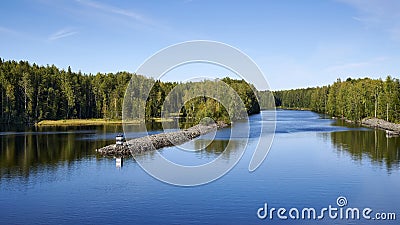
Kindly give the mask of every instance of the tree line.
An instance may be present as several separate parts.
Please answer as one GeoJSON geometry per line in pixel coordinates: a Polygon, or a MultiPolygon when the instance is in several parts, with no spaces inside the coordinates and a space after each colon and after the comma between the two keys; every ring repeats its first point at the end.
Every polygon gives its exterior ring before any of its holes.
{"type": "Polygon", "coordinates": [[[355,121],[359,121],[366,117],[376,117],[392,122],[400,123],[400,80],[388,76],[385,80],[377,79],[353,79],[349,78],[345,81],[338,80],[331,85],[319,87],[278,91],[257,91],[254,86],[244,81],[227,78],[219,80],[207,80],[196,82],[179,83],[175,82],[164,82],[140,75],[126,72],[87,74],[72,71],[70,67],[66,70],[60,69],[53,65],[41,66],[23,61],[5,61],[0,58],[0,123],[33,123],[43,120],[103,118],[108,119],[122,119],[122,109],[128,117],[137,118],[143,116],[147,119],[162,117],[164,113],[177,114],[197,122],[205,117],[226,121],[244,118],[244,111],[249,115],[259,113],[261,109],[268,109],[274,106],[288,108],[308,109],[333,116],[346,118],[355,121]],[[139,105],[144,107],[145,115],[135,115],[141,110],[137,110],[133,107],[139,105]],[[128,87],[128,96],[124,105],[124,96],[128,87]],[[148,94],[147,98],[142,96],[148,94]]]}
{"type": "Polygon", "coordinates": [[[232,91],[236,92],[245,107],[244,111],[250,114],[260,113],[260,106],[257,99],[257,92],[254,87],[243,80],[235,80],[228,78],[221,79],[231,88],[230,92],[220,93],[220,96],[214,96],[212,90],[218,89],[219,81],[206,80],[199,82],[190,83],[164,82],[140,75],[126,72],[110,73],[84,74],[80,72],[73,72],[69,66],[67,70],[60,69],[53,65],[41,66],[24,61],[5,61],[0,58],[0,123],[33,123],[44,120],[104,118],[109,119],[121,119],[123,107],[127,115],[134,117],[138,117],[136,108],[128,108],[139,104],[143,105],[146,119],[155,118],[162,116],[164,100],[170,99],[170,107],[175,108],[177,103],[184,103],[177,112],[182,116],[196,120],[205,116],[218,120],[241,119],[245,115],[228,115],[228,110],[235,107],[239,99],[235,99],[232,91]],[[136,83],[128,92],[127,102],[123,105],[126,89],[136,83]],[[225,98],[228,104],[222,105],[217,101],[217,97],[225,98]],[[192,99],[188,98],[194,93],[205,93],[192,99]],[[142,100],[145,93],[149,94],[147,99],[142,100]]]}
{"type": "Polygon", "coordinates": [[[274,92],[276,106],[286,108],[309,109],[321,113],[328,114],[332,116],[346,118],[353,121],[360,121],[364,118],[369,117],[373,117],[383,119],[391,122],[400,123],[400,80],[389,76],[385,80],[365,78],[361,79],[353,79],[349,78],[344,81],[338,80],[331,85],[312,88],[286,90],[274,92]]]}

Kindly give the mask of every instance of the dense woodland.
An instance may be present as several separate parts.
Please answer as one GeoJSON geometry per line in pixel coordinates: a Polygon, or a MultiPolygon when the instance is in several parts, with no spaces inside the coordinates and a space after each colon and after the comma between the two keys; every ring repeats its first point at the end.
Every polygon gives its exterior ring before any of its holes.
{"type": "Polygon", "coordinates": [[[276,105],[285,108],[297,108],[310,109],[317,112],[328,114],[332,116],[347,118],[353,121],[359,121],[366,117],[374,117],[383,119],[392,122],[400,123],[400,84],[399,79],[395,79],[388,76],[385,80],[364,78],[365,79],[353,79],[349,78],[345,81],[338,80],[331,85],[327,86],[313,88],[278,91],[274,92],[276,105]]]}
{"type": "Polygon", "coordinates": [[[388,77],[384,81],[366,78],[362,79],[348,79],[344,81],[338,80],[331,85],[313,88],[275,91],[273,98],[270,91],[258,91],[251,85],[242,80],[235,80],[228,78],[221,79],[222,83],[229,85],[230,91],[217,80],[212,81],[208,80],[192,83],[163,82],[127,72],[87,74],[72,71],[70,67],[65,71],[54,66],[40,66],[23,61],[5,61],[0,58],[0,123],[32,123],[44,120],[51,120],[79,118],[83,119],[92,118],[121,119],[125,91],[134,84],[139,84],[127,92],[132,95],[124,105],[124,111],[129,117],[136,118],[142,116],[134,114],[140,112],[131,106],[143,105],[146,119],[163,117],[163,112],[177,113],[195,121],[205,117],[226,121],[240,119],[245,116],[240,109],[239,101],[243,103],[248,115],[259,113],[261,109],[269,108],[274,105],[280,107],[310,109],[314,111],[348,119],[358,121],[366,117],[375,117],[398,123],[400,122],[400,80],[388,77]],[[147,99],[134,98],[149,93],[147,99]],[[168,106],[175,110],[178,106],[178,111],[168,110],[168,106]],[[171,104],[163,106],[165,100],[171,104]],[[227,113],[233,111],[233,116],[227,113]]]}
{"type": "MultiPolygon", "coordinates": [[[[165,99],[172,90],[177,87],[172,98],[176,102],[186,103],[177,111],[182,115],[195,120],[207,116],[217,120],[241,119],[244,115],[235,115],[230,117],[226,112],[237,104],[238,99],[233,98],[231,94],[227,92],[220,94],[229,102],[225,107],[212,98],[206,97],[213,94],[209,90],[215,90],[217,81],[205,81],[193,83],[183,83],[157,81],[143,76],[125,72],[111,73],[83,74],[79,72],[73,72],[69,66],[66,71],[53,66],[44,66],[32,65],[25,61],[5,61],[0,59],[0,123],[32,123],[44,120],[50,120],[80,118],[82,119],[91,118],[121,119],[124,96],[129,83],[137,85],[130,92],[133,98],[148,93],[147,87],[153,87],[146,101],[137,103],[145,104],[145,115],[147,119],[160,117],[162,113],[162,106],[165,99]],[[204,96],[199,96],[189,101],[190,93],[204,91],[204,96]]],[[[243,80],[234,80],[225,77],[222,81],[228,84],[239,95],[245,106],[248,114],[259,113],[260,107],[253,87],[243,80]]],[[[125,112],[132,115],[139,110],[124,108],[125,112]]],[[[134,105],[138,102],[131,102],[131,104],[125,104],[125,108],[134,105]]]]}

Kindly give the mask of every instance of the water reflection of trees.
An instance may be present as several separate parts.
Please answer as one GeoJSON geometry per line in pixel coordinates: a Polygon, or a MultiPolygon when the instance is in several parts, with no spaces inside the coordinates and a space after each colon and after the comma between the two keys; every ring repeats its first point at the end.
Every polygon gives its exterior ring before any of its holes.
{"type": "Polygon", "coordinates": [[[216,157],[222,154],[222,159],[228,160],[230,159],[232,154],[237,154],[238,150],[244,148],[246,143],[245,140],[234,139],[230,140],[220,140],[216,139],[211,142],[199,139],[194,142],[195,148],[196,149],[204,149],[198,153],[202,154],[208,157],[216,157]]]}
{"type": "Polygon", "coordinates": [[[195,149],[204,149],[206,153],[214,154],[218,155],[223,152],[228,145],[229,141],[230,140],[214,140],[211,142],[204,140],[198,139],[200,140],[195,140],[194,145],[195,145],[195,149]]]}
{"type": "Polygon", "coordinates": [[[386,166],[388,171],[390,171],[395,168],[399,167],[400,157],[400,138],[387,138],[385,132],[380,130],[369,131],[357,130],[351,130],[353,131],[338,132],[334,132],[330,133],[330,137],[331,141],[335,148],[339,151],[344,151],[349,152],[354,160],[360,161],[367,156],[373,164],[384,165],[386,166]]]}
{"type": "MultiPolygon", "coordinates": [[[[246,140],[234,139],[230,140],[216,139],[211,141],[204,139],[197,139],[192,141],[194,146],[191,146],[198,151],[193,152],[197,157],[210,159],[210,161],[218,157],[226,161],[232,160],[236,160],[237,157],[240,157],[241,151],[238,151],[246,147],[246,140]]],[[[150,151],[140,155],[136,155],[134,160],[139,159],[142,161],[151,161],[158,158],[157,151],[150,151]]],[[[174,150],[172,151],[177,151],[177,149],[161,149],[161,151],[169,151],[174,150]]],[[[189,165],[193,162],[188,162],[189,165]]]]}
{"type": "MultiPolygon", "coordinates": [[[[32,174],[45,170],[56,170],[61,164],[65,165],[69,165],[77,160],[86,158],[96,157],[95,149],[102,147],[109,144],[115,143],[115,134],[123,132],[121,124],[106,126],[68,127],[22,128],[18,129],[9,128],[4,130],[0,129],[0,147],[0,178],[10,176],[20,176],[27,177],[32,174]]],[[[228,146],[229,140],[214,140],[208,145],[209,141],[198,139],[194,141],[195,149],[205,149],[198,152],[207,157],[216,157],[223,152],[222,159],[230,160],[230,155],[236,153],[235,149],[241,147],[241,141],[234,141],[228,146]]],[[[161,123],[147,124],[149,130],[155,130],[162,129],[161,123]]],[[[150,158],[154,157],[155,152],[150,152],[143,155],[142,157],[150,158]]],[[[185,126],[180,123],[179,126],[185,126]]]]}
{"type": "MultiPolygon", "coordinates": [[[[55,132],[53,127],[39,130],[27,130],[26,133],[22,132],[17,132],[6,135],[0,135],[0,177],[7,175],[12,175],[27,176],[31,173],[42,167],[51,168],[56,168],[59,163],[65,162],[69,163],[78,159],[94,155],[96,149],[114,141],[110,140],[98,139],[91,140],[81,139],[85,137],[90,137],[90,134],[86,133],[81,130],[73,130],[65,128],[59,128],[55,132]]],[[[103,133],[110,129],[99,127],[97,131],[93,130],[91,132],[103,133]]]]}

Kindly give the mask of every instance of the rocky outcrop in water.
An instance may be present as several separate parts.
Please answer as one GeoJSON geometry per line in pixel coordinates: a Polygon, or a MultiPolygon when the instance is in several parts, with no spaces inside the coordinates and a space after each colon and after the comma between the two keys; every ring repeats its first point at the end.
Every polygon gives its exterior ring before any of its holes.
{"type": "Polygon", "coordinates": [[[228,125],[222,122],[218,122],[217,124],[211,124],[207,125],[199,124],[187,129],[172,132],[156,134],[148,136],[138,138],[130,140],[126,142],[122,145],[109,145],[102,148],[96,150],[99,154],[107,156],[128,156],[158,149],[182,144],[191,140],[201,135],[206,134],[220,128],[227,127],[228,125]]]}
{"type": "Polygon", "coordinates": [[[400,134],[400,124],[397,124],[385,121],[385,120],[374,118],[366,118],[362,120],[362,125],[375,128],[383,129],[389,131],[394,134],[400,134]]]}

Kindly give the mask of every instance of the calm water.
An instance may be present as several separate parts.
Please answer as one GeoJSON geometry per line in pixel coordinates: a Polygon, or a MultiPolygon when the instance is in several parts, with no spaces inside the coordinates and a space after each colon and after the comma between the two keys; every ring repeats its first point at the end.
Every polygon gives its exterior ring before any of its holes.
{"type": "MultiPolygon", "coordinates": [[[[386,138],[384,132],[360,127],[346,127],[338,121],[324,118],[317,114],[306,111],[278,111],[276,136],[269,154],[263,164],[253,173],[248,172],[248,165],[255,146],[255,140],[250,138],[248,147],[243,157],[236,167],[223,177],[206,185],[183,188],[162,183],[144,172],[132,158],[124,160],[123,168],[116,168],[115,159],[96,156],[95,149],[114,142],[115,134],[122,132],[122,126],[111,126],[68,128],[19,129],[2,127],[0,131],[0,224],[105,224],[258,224],[367,224],[380,224],[375,220],[332,220],[328,218],[320,220],[279,220],[276,216],[272,219],[261,220],[257,218],[257,210],[266,203],[271,207],[297,208],[312,207],[318,210],[329,205],[336,206],[336,199],[340,196],[346,196],[349,207],[370,208],[377,212],[397,212],[397,221],[380,221],[381,224],[397,224],[400,219],[400,138],[386,138]]],[[[161,150],[162,154],[172,161],[188,165],[195,165],[210,161],[219,155],[227,145],[230,129],[223,129],[216,132],[216,139],[204,151],[191,152],[183,151],[175,147],[161,150]]],[[[267,112],[251,117],[252,132],[250,136],[256,136],[261,123],[266,122],[267,112]]],[[[240,147],[244,142],[239,138],[234,140],[235,144],[223,158],[228,161],[235,152],[235,146],[240,147]]],[[[208,143],[208,135],[187,144],[200,148],[208,143]]],[[[159,125],[153,125],[153,132],[159,132],[159,125]]],[[[144,156],[151,160],[151,153],[144,156]]]]}

